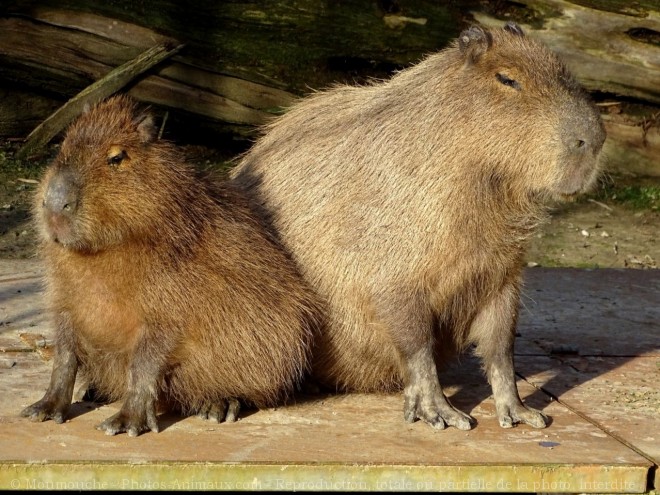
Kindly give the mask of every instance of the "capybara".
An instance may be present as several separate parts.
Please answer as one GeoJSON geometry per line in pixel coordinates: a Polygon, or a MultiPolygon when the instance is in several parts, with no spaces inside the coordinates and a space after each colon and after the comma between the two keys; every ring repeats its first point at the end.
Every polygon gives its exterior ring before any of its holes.
{"type": "Polygon", "coordinates": [[[35,198],[34,216],[42,237],[41,252],[47,269],[46,286],[55,325],[55,353],[50,386],[41,400],[23,410],[22,415],[38,422],[51,418],[60,423],[66,418],[78,369],[99,396],[123,401],[120,411],[97,427],[110,435],[125,431],[133,437],[146,430],[158,431],[157,405],[168,404],[185,413],[195,413],[217,421],[235,421],[240,401],[259,406],[270,405],[290,394],[308,368],[311,343],[321,315],[317,298],[274,238],[231,183],[207,179],[183,161],[175,145],[155,139],[153,118],[127,96],[115,96],[93,107],[69,127],[58,155],[45,174],[35,198]]]}
{"type": "Polygon", "coordinates": [[[450,355],[475,345],[493,390],[499,424],[505,428],[519,422],[543,428],[548,418],[522,404],[515,384],[513,347],[521,284],[522,262],[527,241],[547,214],[547,200],[566,198],[586,190],[597,178],[599,155],[605,136],[598,110],[557,57],[513,23],[492,31],[476,26],[463,31],[452,45],[388,79],[359,87],[340,86],[303,98],[284,115],[274,120],[232,173],[232,178],[260,204],[262,211],[308,281],[326,301],[329,321],[317,343],[313,367],[315,378],[340,390],[372,391],[404,388],[404,418],[408,421],[422,420],[435,427],[472,428],[473,418],[455,409],[444,396],[436,369],[450,355]]]}

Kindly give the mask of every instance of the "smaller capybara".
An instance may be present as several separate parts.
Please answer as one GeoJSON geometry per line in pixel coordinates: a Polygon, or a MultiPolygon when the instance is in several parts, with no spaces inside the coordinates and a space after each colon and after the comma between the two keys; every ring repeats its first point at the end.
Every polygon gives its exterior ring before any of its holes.
{"type": "Polygon", "coordinates": [[[514,23],[492,31],[476,26],[466,29],[451,46],[386,80],[358,87],[340,86],[303,98],[282,116],[274,120],[232,173],[236,183],[255,199],[304,276],[326,303],[328,320],[315,347],[313,374],[323,383],[337,389],[366,391],[403,389],[405,420],[423,420],[437,429],[450,425],[469,430],[473,419],[450,404],[444,394],[436,372],[448,356],[474,345],[490,382],[500,425],[507,428],[520,421],[539,428],[547,425],[545,415],[526,406],[519,397],[514,370],[513,349],[525,248],[539,223],[545,219],[548,199],[562,199],[585,191],[599,174],[599,155],[605,135],[599,112],[557,56],[527,35],[514,23]]]}
{"type": "Polygon", "coordinates": [[[183,162],[174,145],[155,139],[153,119],[126,96],[114,96],[83,114],[68,130],[57,157],[46,172],[35,197],[34,216],[42,238],[41,253],[47,267],[46,286],[55,326],[55,354],[50,386],[42,399],[21,412],[35,422],[50,419],[63,423],[70,405],[77,370],[100,396],[124,402],[119,412],[97,426],[108,434],[126,432],[133,437],[147,430],[158,431],[157,406],[169,405],[184,413],[194,413],[218,421],[235,421],[241,401],[260,407],[285,398],[295,388],[308,366],[309,351],[320,317],[319,304],[290,260],[230,183],[207,179],[183,162]]]}

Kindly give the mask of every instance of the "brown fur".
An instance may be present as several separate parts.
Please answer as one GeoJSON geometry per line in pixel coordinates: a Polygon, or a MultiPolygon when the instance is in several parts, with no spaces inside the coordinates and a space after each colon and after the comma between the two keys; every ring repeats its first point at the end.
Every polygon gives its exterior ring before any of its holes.
{"type": "Polygon", "coordinates": [[[127,97],[118,96],[98,105],[71,126],[53,165],[46,172],[36,197],[34,214],[43,237],[41,252],[46,264],[48,293],[57,327],[57,344],[65,348],[68,341],[86,378],[102,394],[113,400],[128,400],[137,374],[153,374],[154,394],[190,413],[235,398],[260,406],[273,404],[291,392],[307,368],[312,336],[319,316],[318,302],[274,239],[263,229],[246,202],[231,184],[200,180],[171,144],[154,140],[151,123],[127,97]],[[54,214],[44,206],[46,195],[57,189],[57,180],[66,182],[78,204],[70,216],[54,214]],[[122,152],[124,158],[116,165],[109,160],[122,152]]]}
{"type": "MultiPolygon", "coordinates": [[[[256,199],[308,280],[329,303],[329,325],[317,345],[313,372],[322,382],[344,390],[390,390],[406,384],[407,408],[427,410],[415,415],[441,428],[436,412],[450,424],[469,425],[445,406],[427,406],[435,400],[443,401],[436,377],[422,387],[416,378],[436,374],[429,352],[441,363],[443,355],[476,344],[496,395],[514,395],[512,351],[521,273],[521,261],[527,241],[546,214],[545,202],[586,190],[598,174],[597,157],[605,137],[598,113],[557,57],[512,24],[503,29],[490,32],[475,27],[465,31],[455,44],[385,81],[361,87],[339,86],[303,99],[271,124],[232,174],[235,181],[256,199]],[[500,375],[506,375],[506,385],[500,386],[500,375]]],[[[541,427],[537,414],[528,415],[517,399],[506,397],[497,411],[511,409],[512,423],[519,419],[541,427]]]]}

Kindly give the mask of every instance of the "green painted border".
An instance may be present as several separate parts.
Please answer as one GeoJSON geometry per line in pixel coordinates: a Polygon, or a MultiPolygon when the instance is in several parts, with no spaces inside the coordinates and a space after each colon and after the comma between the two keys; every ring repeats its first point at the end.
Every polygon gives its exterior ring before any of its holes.
{"type": "Polygon", "coordinates": [[[200,490],[343,491],[414,491],[521,492],[644,493],[647,489],[647,481],[650,465],[611,465],[585,464],[539,465],[374,465],[329,463],[315,464],[223,463],[165,462],[156,463],[82,462],[40,463],[4,462],[0,464],[0,489],[71,490],[200,490]]]}

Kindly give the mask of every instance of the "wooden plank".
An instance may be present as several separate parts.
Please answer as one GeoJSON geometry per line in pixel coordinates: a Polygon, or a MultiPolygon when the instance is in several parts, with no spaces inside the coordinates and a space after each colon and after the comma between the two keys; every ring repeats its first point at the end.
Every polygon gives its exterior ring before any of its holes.
{"type": "MultiPolygon", "coordinates": [[[[146,434],[134,439],[123,435],[110,438],[95,430],[94,425],[119,409],[117,404],[95,408],[91,404],[77,403],[72,420],[60,426],[50,422],[32,424],[3,408],[0,424],[0,446],[15,445],[0,452],[0,487],[10,487],[13,480],[74,482],[82,480],[111,483],[120,480],[142,483],[152,480],[177,488],[190,481],[229,482],[234,486],[256,480],[262,489],[282,489],[295,483],[324,488],[353,487],[359,489],[406,488],[448,491],[492,491],[525,492],[546,490],[556,492],[638,493],[645,491],[650,462],[606,435],[587,422],[539,396],[532,398],[535,389],[521,382],[522,394],[553,417],[553,424],[547,431],[523,427],[504,431],[497,424],[492,403],[481,403],[472,412],[480,423],[475,430],[466,433],[453,429],[437,432],[420,423],[406,425],[401,416],[401,394],[298,397],[298,404],[251,413],[236,424],[213,425],[197,418],[161,417],[164,430],[157,434],[146,434]]],[[[18,396],[15,406],[22,406],[26,396],[25,382],[30,381],[32,393],[39,389],[35,377],[23,379],[23,393],[17,394],[2,384],[3,396],[18,396]]],[[[472,401],[467,394],[460,399],[455,388],[450,395],[458,406],[472,401]]],[[[24,375],[29,368],[21,362],[10,371],[24,375]]]]}
{"type": "Polygon", "coordinates": [[[519,371],[532,383],[546,390],[571,409],[598,424],[600,428],[623,441],[653,461],[656,465],[660,463],[660,381],[660,371],[658,358],[649,356],[630,359],[618,357],[594,357],[565,356],[553,358],[523,357],[518,359],[519,371]]]}
{"type": "MultiPolygon", "coordinates": [[[[107,437],[93,427],[118,410],[119,404],[98,406],[90,403],[75,403],[71,419],[60,426],[51,421],[35,424],[17,416],[21,408],[40,397],[49,380],[50,364],[46,353],[34,352],[6,352],[3,356],[16,363],[0,372],[0,488],[25,488],[116,489],[120,488],[300,490],[463,491],[623,493],[643,493],[652,462],[521,379],[518,385],[525,402],[550,414],[553,423],[542,431],[525,426],[504,430],[499,427],[490,390],[476,360],[468,357],[441,374],[447,395],[456,406],[472,414],[479,424],[469,432],[453,429],[434,431],[422,423],[407,424],[402,420],[402,394],[299,395],[294,402],[284,407],[246,411],[239,423],[213,424],[195,417],[183,418],[168,414],[161,416],[162,432],[130,438],[125,435],[107,437]]],[[[52,333],[43,313],[43,295],[35,277],[41,269],[32,262],[0,261],[0,292],[11,297],[0,305],[4,335],[29,348],[38,338],[19,337],[26,332],[49,341],[52,333]]],[[[518,356],[519,365],[537,364],[542,372],[556,369],[543,356],[518,356]]],[[[542,288],[567,279],[533,268],[538,275],[532,287],[542,288]]],[[[552,325],[541,311],[532,325],[548,329],[552,325]]],[[[580,284],[559,285],[575,299],[580,284]]],[[[547,384],[549,375],[540,376],[539,384],[547,384]]],[[[586,272],[571,272],[574,279],[586,272]]]]}
{"type": "Polygon", "coordinates": [[[503,466],[499,465],[477,466],[458,465],[450,466],[391,466],[375,464],[359,465],[340,464],[290,463],[286,465],[265,463],[218,463],[210,462],[188,463],[85,463],[76,461],[64,463],[22,463],[5,467],[0,465],[0,487],[17,489],[82,490],[165,490],[272,491],[362,492],[369,491],[392,492],[419,492],[590,493],[643,493],[645,484],[627,468],[612,467],[605,471],[594,470],[591,465],[565,466],[503,466]]]}
{"type": "Polygon", "coordinates": [[[658,323],[660,319],[660,307],[657,302],[660,291],[660,270],[601,269],[597,270],[542,268],[538,267],[525,271],[524,305],[520,314],[519,330],[523,338],[519,341],[522,346],[527,340],[544,349],[547,355],[558,355],[567,351],[582,356],[660,356],[660,342],[658,338],[658,323]]]}
{"type": "MultiPolygon", "coordinates": [[[[96,16],[83,16],[73,23],[75,17],[66,15],[67,25],[62,27],[23,18],[0,19],[0,29],[5,33],[0,39],[0,56],[5,58],[6,63],[0,70],[5,76],[18,82],[39,76],[44,82],[39,85],[57,93],[86,85],[87,81],[101,78],[116,66],[135,56],[152,37],[160,41],[163,37],[151,31],[120,21],[104,19],[113,29],[102,30],[97,26],[103,22],[96,16]],[[102,38],[105,30],[113,34],[111,38],[102,38]],[[36,44],[45,48],[38,50],[30,49],[36,44]],[[129,45],[115,41],[127,35],[123,42],[129,45]]],[[[263,124],[272,114],[293,101],[294,96],[286,91],[205,70],[181,62],[169,63],[154,69],[155,74],[143,78],[130,89],[131,95],[145,102],[182,110],[191,115],[200,115],[214,121],[253,126],[263,124]]],[[[55,18],[56,22],[63,23],[63,19],[55,18]]]]}
{"type": "Polygon", "coordinates": [[[551,394],[573,411],[595,424],[606,434],[610,435],[646,457],[656,465],[655,490],[660,488],[657,466],[660,462],[660,387],[660,342],[658,338],[660,274],[657,270],[603,270],[533,269],[526,272],[528,300],[519,325],[523,340],[543,349],[548,357],[516,356],[517,369],[527,380],[551,394]]]}
{"type": "Polygon", "coordinates": [[[132,81],[138,76],[152,67],[176,53],[184,46],[182,45],[173,46],[168,43],[163,43],[155,46],[147,50],[134,59],[113,70],[101,79],[86,88],[60,108],[28,135],[26,142],[17,154],[18,158],[25,158],[32,152],[36,151],[46,144],[81,113],[86,105],[92,105],[111,95],[132,81]]]}

